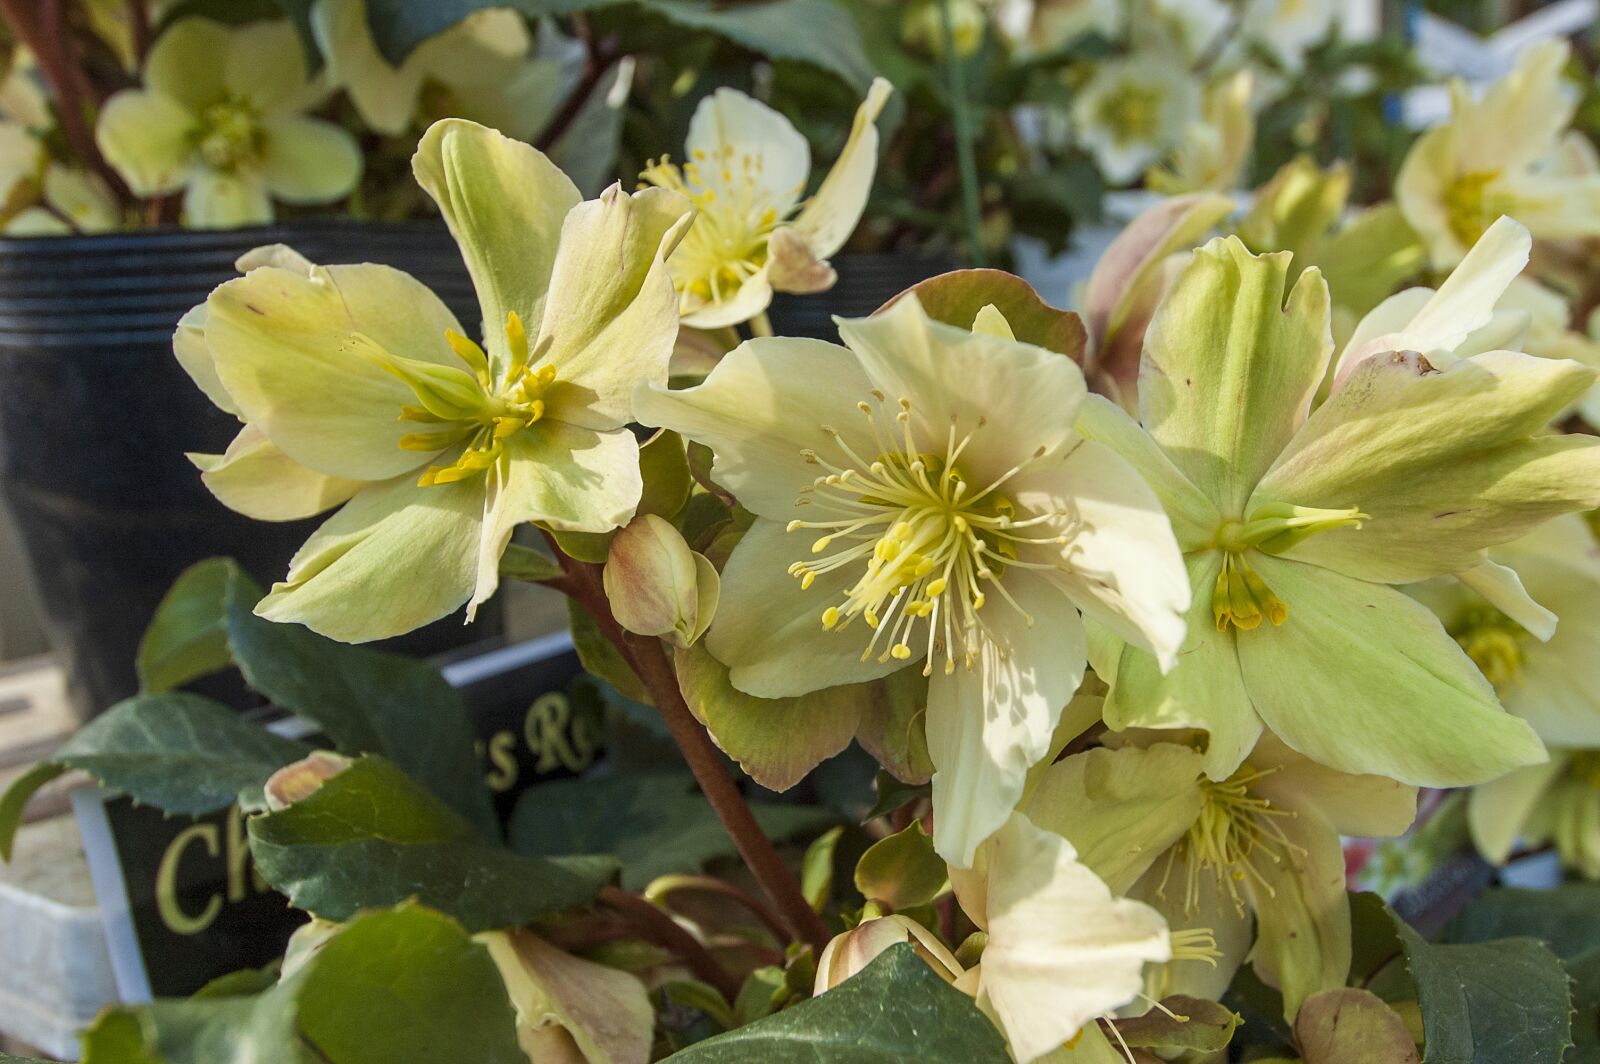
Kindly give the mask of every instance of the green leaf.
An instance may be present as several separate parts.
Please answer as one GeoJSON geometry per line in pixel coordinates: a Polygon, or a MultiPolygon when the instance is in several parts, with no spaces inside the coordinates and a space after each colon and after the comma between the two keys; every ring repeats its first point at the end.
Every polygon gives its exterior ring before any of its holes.
{"type": "Polygon", "coordinates": [[[1475,944],[1430,944],[1397,917],[1396,928],[1421,1005],[1426,1042],[1426,1064],[1558,1064],[1571,1041],[1571,1005],[1566,973],[1556,955],[1533,938],[1514,938],[1475,944]]]}
{"type": "Polygon", "coordinates": [[[1232,1010],[1216,1002],[1176,994],[1163,1000],[1162,1005],[1174,1015],[1152,1008],[1142,1016],[1114,1021],[1122,1042],[1133,1048],[1170,1049],[1184,1049],[1207,1053],[1219,1052],[1228,1046],[1241,1020],[1232,1010]]]}
{"type": "Polygon", "coordinates": [[[517,926],[588,901],[616,872],[616,862],[608,858],[578,857],[546,859],[524,856],[485,842],[473,826],[386,760],[370,756],[356,761],[307,797],[278,812],[250,819],[248,827],[257,868],[269,883],[288,896],[293,905],[325,919],[344,920],[363,909],[393,905],[412,897],[461,921],[471,931],[517,926]]]}
{"type": "Polygon", "coordinates": [[[396,909],[362,915],[331,938],[299,969],[269,990],[253,995],[165,1001],[104,1012],[84,1037],[84,1064],[215,1064],[220,1061],[270,1061],[274,1064],[391,1064],[398,1061],[471,1061],[475,1064],[527,1064],[518,1042],[515,1015],[498,972],[486,951],[446,916],[409,903],[396,909]]]}
{"type": "Polygon", "coordinates": [[[0,1064],[56,1064],[58,1062],[46,1061],[41,1058],[24,1057],[16,1056],[8,1053],[0,1052],[0,1064]]]}
{"type": "Polygon", "coordinates": [[[217,558],[198,563],[182,574],[157,611],[141,647],[141,675],[167,686],[187,683],[227,665],[215,653],[219,635],[249,686],[282,708],[317,724],[343,753],[382,753],[489,835],[499,830],[475,748],[475,738],[462,700],[433,665],[410,658],[335,642],[298,625],[272,623],[251,612],[263,593],[231,559],[217,558]]]}
{"type": "Polygon", "coordinates": [[[1028,282],[1004,271],[993,269],[966,269],[946,273],[920,282],[890,301],[889,306],[908,293],[915,293],[932,319],[963,329],[971,329],[977,313],[985,306],[992,305],[1005,317],[1016,339],[1065,355],[1082,365],[1087,345],[1087,331],[1078,313],[1057,309],[1045,302],[1028,282]]]}
{"type": "Polygon", "coordinates": [[[1296,1041],[1306,1064],[1418,1064],[1419,1057],[1403,1019],[1381,999],[1366,990],[1355,988],[1340,988],[1313,994],[1304,1001],[1295,1021],[1296,1041]]]}
{"type": "Polygon", "coordinates": [[[863,819],[867,821],[894,812],[913,801],[931,796],[931,787],[928,783],[916,784],[907,784],[886,771],[880,771],[875,778],[873,784],[876,802],[863,819]]]}
{"type": "Polygon", "coordinates": [[[559,578],[564,574],[558,563],[547,555],[537,550],[511,543],[507,548],[500,561],[499,570],[501,576],[532,583],[536,583],[559,578]]]}
{"type": "Polygon", "coordinates": [[[900,1064],[911,1059],[928,1064],[1009,1064],[1011,1058],[1001,1035],[968,997],[949,985],[921,960],[908,943],[892,946],[858,974],[824,994],[742,1028],[690,1046],[667,1059],[678,1064],[746,1064],[758,1060],[765,1064],[900,1064]]]}
{"type": "Polygon", "coordinates": [[[879,840],[869,847],[857,863],[854,876],[855,885],[864,897],[881,902],[897,912],[929,904],[949,887],[947,865],[934,851],[931,837],[919,821],[914,821],[902,831],[879,840]]]}
{"type": "Polygon", "coordinates": [[[694,481],[689,468],[684,442],[681,436],[671,430],[663,429],[658,431],[640,447],[639,464],[644,486],[637,513],[652,514],[669,519],[678,514],[687,501],[694,481]]]}
{"type": "Polygon", "coordinates": [[[802,864],[801,879],[802,893],[812,908],[820,912],[826,905],[832,893],[835,861],[839,843],[844,830],[842,825],[830,830],[814,840],[805,852],[802,864]]]}
{"type": "Polygon", "coordinates": [[[10,862],[16,834],[20,827],[25,809],[33,794],[66,771],[64,766],[51,762],[45,762],[35,766],[14,781],[0,798],[0,861],[10,862]]]}
{"type": "Polygon", "coordinates": [[[51,763],[86,772],[108,787],[128,793],[134,799],[172,814],[197,815],[220,809],[242,799],[248,805],[261,805],[260,788],[278,768],[307,756],[312,750],[304,744],[281,738],[258,725],[241,720],[235,711],[194,694],[175,692],[163,694],[141,694],[120,703],[88,723],[52,755],[51,763]]]}
{"type": "Polygon", "coordinates": [[[1499,889],[1486,892],[1467,905],[1445,930],[1444,940],[1456,943],[1477,943],[1514,936],[1537,937],[1563,961],[1574,981],[1574,1006],[1580,1009],[1600,1007],[1600,885],[1571,883],[1552,890],[1499,889]]]}
{"type": "Polygon", "coordinates": [[[647,705],[653,704],[645,685],[612,644],[604,635],[593,618],[584,607],[575,600],[568,598],[567,603],[569,624],[574,646],[585,671],[606,681],[627,699],[647,705]]]}
{"type": "Polygon", "coordinates": [[[637,0],[637,7],[659,15],[682,28],[710,33],[770,59],[802,62],[834,74],[863,95],[875,74],[863,48],[858,28],[844,8],[830,0],[768,0],[720,7],[704,0],[637,0]]]}
{"type": "MultiPolygon", "coordinates": [[[[641,890],[660,875],[698,870],[709,860],[734,854],[734,846],[713,809],[695,789],[693,778],[685,771],[600,776],[547,783],[529,789],[518,802],[509,830],[511,845],[517,852],[540,858],[574,854],[601,854],[615,856],[623,866],[622,886],[628,890],[641,890]]],[[[769,838],[780,840],[833,824],[838,818],[831,810],[810,806],[751,803],[752,810],[769,838]]]]}

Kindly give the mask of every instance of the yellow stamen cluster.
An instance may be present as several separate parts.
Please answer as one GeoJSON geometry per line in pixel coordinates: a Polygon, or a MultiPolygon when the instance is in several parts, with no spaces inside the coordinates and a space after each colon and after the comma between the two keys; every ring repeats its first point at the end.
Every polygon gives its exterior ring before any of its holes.
{"type": "Polygon", "coordinates": [[[1497,691],[1503,692],[1514,683],[1520,674],[1524,659],[1524,645],[1531,636],[1525,628],[1500,611],[1486,604],[1466,609],[1446,629],[1478,667],[1497,691]]]}
{"type": "Polygon", "coordinates": [[[1458,176],[1445,191],[1443,198],[1447,223],[1452,233],[1464,246],[1471,247],[1506,210],[1507,205],[1501,196],[1494,195],[1492,187],[1500,175],[1498,171],[1475,171],[1458,176]]]}
{"type": "Polygon", "coordinates": [[[1135,144],[1144,143],[1156,138],[1160,131],[1163,93],[1158,89],[1130,80],[1119,85],[1099,102],[1097,109],[1100,122],[1111,131],[1119,144],[1135,144]]]}
{"type": "Polygon", "coordinates": [[[825,470],[796,502],[822,512],[817,520],[793,520],[788,531],[816,530],[822,533],[810,547],[817,559],[796,562],[787,570],[808,590],[819,576],[861,566],[863,571],[838,604],[827,607],[820,616],[824,627],[843,632],[860,616],[873,631],[861,660],[877,655],[879,663],[925,655],[924,675],[930,675],[936,658],[944,657],[943,672],[975,665],[987,627],[981,615],[991,590],[1033,623],[1001,581],[1007,569],[1053,569],[1060,563],[1020,558],[1019,547],[1068,543],[1071,515],[1056,511],[1019,518],[1013,503],[998,489],[1047,453],[1043,447],[977,491],[961,471],[959,458],[986,422],[960,437],[952,419],[943,455],[922,452],[913,438],[911,403],[902,398],[892,412],[882,391],[857,407],[870,423],[879,454],[870,460],[858,453],[834,428],[822,426],[839,453],[837,462],[809,449],[802,453],[807,461],[825,470]]]}
{"type": "Polygon", "coordinates": [[[206,106],[200,114],[200,122],[190,135],[195,150],[208,166],[218,170],[229,171],[259,158],[265,146],[266,135],[253,108],[241,101],[226,100],[206,106]]]}
{"type": "Polygon", "coordinates": [[[445,337],[468,370],[396,358],[381,352],[372,353],[382,366],[411,387],[420,404],[403,406],[398,419],[432,426],[426,431],[410,433],[399,439],[400,448],[436,454],[462,445],[461,454],[450,464],[430,466],[418,479],[421,486],[455,482],[489,469],[504,455],[506,440],[545,417],[547,395],[558,374],[554,364],[534,365],[548,344],[548,340],[532,351],[520,316],[510,311],[504,331],[511,360],[498,381],[487,353],[471,339],[450,329],[445,337]]]}
{"type": "Polygon", "coordinates": [[[1227,521],[1219,528],[1212,545],[1223,552],[1222,565],[1213,588],[1212,609],[1217,630],[1224,633],[1231,627],[1246,631],[1258,628],[1264,618],[1279,626],[1287,620],[1288,608],[1248,561],[1251,550],[1273,555],[1284,552],[1312,535],[1341,528],[1359,528],[1368,516],[1357,509],[1331,510],[1270,503],[1257,508],[1247,521],[1227,521]]]}
{"type": "Polygon", "coordinates": [[[1199,911],[1203,875],[1214,875],[1220,894],[1225,893],[1242,916],[1245,911],[1244,885],[1252,884],[1270,897],[1276,893],[1262,872],[1264,865],[1277,865],[1306,851],[1289,840],[1278,821],[1297,816],[1294,812],[1273,807],[1271,801],[1252,792],[1251,787],[1275,770],[1259,771],[1246,765],[1224,782],[1202,779],[1202,811],[1184,838],[1172,848],[1158,893],[1165,897],[1174,864],[1181,858],[1185,865],[1184,902],[1185,912],[1199,911]]]}
{"type": "Polygon", "coordinates": [[[688,314],[703,305],[723,303],[732,298],[747,279],[760,271],[767,262],[770,233],[795,209],[801,189],[797,189],[783,202],[775,202],[764,181],[764,158],[761,154],[739,153],[727,145],[716,159],[699,150],[681,168],[664,155],[641,172],[641,188],[651,185],[675,190],[690,200],[698,210],[695,221],[669,262],[669,269],[682,298],[681,311],[688,314]]]}

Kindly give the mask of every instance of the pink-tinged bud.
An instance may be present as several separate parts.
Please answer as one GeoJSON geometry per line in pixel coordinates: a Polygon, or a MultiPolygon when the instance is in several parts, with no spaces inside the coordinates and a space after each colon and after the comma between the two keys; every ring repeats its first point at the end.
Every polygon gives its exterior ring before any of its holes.
{"type": "Polygon", "coordinates": [[[843,982],[863,969],[880,954],[897,943],[910,942],[918,956],[946,981],[954,983],[964,974],[964,969],[939,939],[917,922],[899,914],[865,921],[852,930],[836,936],[825,948],[818,960],[813,994],[819,995],[843,982]]]}
{"type": "Polygon", "coordinates": [[[299,761],[286,765],[271,776],[264,787],[266,802],[269,809],[276,812],[310,796],[325,782],[342,772],[351,764],[351,759],[332,752],[319,750],[299,761]]]}
{"type": "Polygon", "coordinates": [[[720,578],[708,559],[690,550],[679,531],[668,521],[650,513],[637,517],[613,537],[603,575],[604,587],[617,623],[634,634],[663,637],[681,648],[695,642],[710,624],[719,598],[720,578]]]}

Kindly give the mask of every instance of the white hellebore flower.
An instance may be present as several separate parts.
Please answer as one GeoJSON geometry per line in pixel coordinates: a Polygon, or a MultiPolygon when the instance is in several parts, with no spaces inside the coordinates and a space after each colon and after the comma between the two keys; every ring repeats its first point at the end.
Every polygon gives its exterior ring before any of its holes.
{"type": "Polygon", "coordinates": [[[295,204],[319,204],[341,199],[353,189],[363,168],[360,151],[351,135],[335,124],[304,115],[325,92],[309,79],[307,61],[295,31],[287,21],[257,22],[232,29],[202,18],[188,18],[166,30],[151,49],[143,71],[144,88],[117,92],[101,111],[96,134],[100,150],[137,195],[157,198],[183,189],[185,219],[191,227],[225,227],[268,223],[274,218],[273,199],[295,204]]]}
{"type": "Polygon", "coordinates": [[[558,94],[559,63],[529,57],[532,40],[522,15],[507,8],[475,11],[460,22],[420,43],[397,67],[381,53],[368,25],[365,0],[316,0],[311,17],[316,39],[326,58],[333,85],[345,90],[363,121],[376,132],[390,136],[406,132],[421,109],[427,118],[461,117],[477,121],[519,139],[529,139],[537,133],[558,94]]]}
{"type": "Polygon", "coordinates": [[[856,113],[850,135],[835,165],[812,198],[802,201],[811,167],[809,143],[783,115],[737,90],[722,88],[700,102],[692,119],[687,142],[688,157],[681,167],[663,158],[640,174],[645,183],[683,192],[698,209],[698,217],[669,264],[679,296],[683,324],[713,330],[748,321],[765,312],[774,291],[809,293],[829,289],[837,277],[826,261],[845,244],[863,213],[876,168],[879,137],[874,123],[892,89],[887,80],[877,78],[856,113]]]}
{"type": "Polygon", "coordinates": [[[1181,58],[1155,54],[1144,54],[1103,64],[1074,98],[1070,114],[1080,142],[1091,152],[1105,177],[1114,185],[1124,185],[1136,179],[1178,144],[1191,124],[1198,121],[1198,94],[1181,58]]]}
{"type": "Polygon", "coordinates": [[[1071,427],[1086,390],[1078,367],[1067,357],[1015,340],[1000,315],[986,308],[977,334],[933,321],[913,294],[871,318],[838,321],[846,348],[816,340],[755,338],[731,352],[698,387],[679,392],[642,388],[634,398],[639,421],[673,429],[715,451],[714,478],[758,518],[724,567],[720,607],[705,642],[740,691],[766,698],[790,697],[916,667],[930,678],[926,729],[932,762],[936,849],[954,865],[970,866],[978,845],[1005,822],[1022,793],[1025,773],[1047,751],[1054,726],[1083,676],[1086,648],[1080,608],[1170,665],[1183,636],[1187,586],[1169,521],[1137,473],[1109,449],[1079,437],[1071,427]]]}
{"type": "Polygon", "coordinates": [[[1304,66],[1305,53],[1328,38],[1339,18],[1340,0],[1252,0],[1244,16],[1244,32],[1258,41],[1289,71],[1298,71],[1304,66]]]}

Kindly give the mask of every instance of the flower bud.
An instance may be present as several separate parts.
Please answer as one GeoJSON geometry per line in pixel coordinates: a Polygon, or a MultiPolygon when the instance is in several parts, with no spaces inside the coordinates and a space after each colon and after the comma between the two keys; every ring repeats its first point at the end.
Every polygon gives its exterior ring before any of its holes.
{"type": "Polygon", "coordinates": [[[936,58],[945,58],[946,47],[943,4],[948,1],[948,17],[950,21],[950,36],[957,57],[966,58],[976,53],[983,43],[987,20],[984,10],[976,0],[920,0],[907,8],[901,23],[901,38],[906,45],[919,49],[936,58]]]}
{"type": "Polygon", "coordinates": [[[676,646],[686,647],[695,642],[710,624],[719,597],[720,579],[713,565],[706,558],[690,550],[682,536],[670,522],[651,513],[638,516],[612,539],[603,576],[604,587],[617,621],[625,630],[641,635],[665,637],[676,646]]]}
{"type": "Polygon", "coordinates": [[[948,982],[954,982],[963,975],[963,969],[950,952],[932,933],[915,921],[900,914],[865,921],[852,930],[836,936],[825,948],[818,960],[813,994],[819,995],[843,982],[863,969],[880,954],[897,943],[911,942],[919,958],[948,982]]]}
{"type": "Polygon", "coordinates": [[[280,811],[314,793],[322,784],[345,770],[351,763],[350,758],[328,751],[318,750],[301,760],[285,766],[274,773],[265,784],[264,790],[267,807],[274,812],[280,811]]]}

